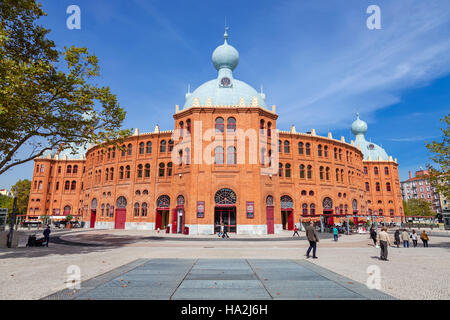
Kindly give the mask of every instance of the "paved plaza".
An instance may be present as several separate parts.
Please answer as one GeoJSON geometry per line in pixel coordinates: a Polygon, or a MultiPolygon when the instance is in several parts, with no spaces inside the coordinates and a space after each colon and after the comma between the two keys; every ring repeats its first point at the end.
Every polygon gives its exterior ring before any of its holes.
{"type": "Polygon", "coordinates": [[[45,299],[114,299],[189,300],[247,300],[294,299],[298,300],[309,299],[345,299],[350,300],[373,299],[392,299],[389,296],[343,277],[337,275],[308,262],[290,260],[218,259],[154,259],[150,260],[139,260],[81,284],[80,290],[72,290],[68,289],[50,296],[45,299]]]}
{"type": "MultiPolygon", "coordinates": [[[[272,237],[237,236],[232,234],[232,240],[220,239],[216,236],[200,238],[160,234],[155,232],[123,230],[74,230],[52,233],[53,241],[48,248],[30,248],[0,249],[0,299],[212,299],[391,299],[450,299],[450,274],[448,270],[450,263],[450,237],[445,233],[432,235],[429,248],[418,247],[408,249],[389,247],[389,261],[379,261],[379,249],[374,247],[367,234],[343,236],[336,242],[322,235],[318,247],[318,259],[306,259],[305,254],[308,244],[302,232],[300,238],[291,239],[291,231],[272,237]],[[381,286],[379,290],[370,290],[365,285],[369,275],[366,269],[371,266],[377,266],[381,273],[381,286]],[[66,290],[71,281],[67,269],[75,265],[81,272],[81,290],[75,292],[66,290]]],[[[26,238],[21,240],[21,246],[25,244],[26,238]]]]}

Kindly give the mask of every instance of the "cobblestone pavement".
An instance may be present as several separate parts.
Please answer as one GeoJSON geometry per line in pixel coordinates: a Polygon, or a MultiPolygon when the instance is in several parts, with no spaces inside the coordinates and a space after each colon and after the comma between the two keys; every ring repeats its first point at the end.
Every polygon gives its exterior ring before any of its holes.
{"type": "MultiPolygon", "coordinates": [[[[51,243],[50,248],[30,248],[0,249],[0,299],[39,299],[65,289],[68,283],[67,268],[72,265],[80,266],[82,282],[94,278],[140,259],[245,259],[249,260],[269,259],[302,261],[308,244],[306,240],[286,241],[185,241],[181,239],[160,240],[142,239],[150,236],[146,231],[80,231],[59,233],[61,239],[71,241],[108,243],[108,246],[74,246],[51,243]]],[[[372,265],[380,266],[381,274],[381,291],[396,298],[405,299],[450,299],[450,275],[448,267],[450,266],[450,237],[431,237],[430,248],[389,248],[389,261],[378,261],[379,249],[374,248],[367,234],[340,237],[338,242],[328,239],[321,240],[318,245],[318,253],[319,259],[307,260],[311,265],[321,267],[365,285],[368,277],[367,268],[372,265]]],[[[290,236],[289,232],[280,237],[290,236]]]]}

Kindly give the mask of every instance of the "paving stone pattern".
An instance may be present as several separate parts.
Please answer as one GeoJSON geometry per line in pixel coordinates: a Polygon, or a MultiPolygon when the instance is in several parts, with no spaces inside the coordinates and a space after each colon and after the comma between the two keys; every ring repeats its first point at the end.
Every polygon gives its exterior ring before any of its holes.
{"type": "Polygon", "coordinates": [[[293,299],[298,300],[309,299],[344,299],[348,300],[377,299],[391,299],[393,298],[377,290],[370,290],[364,285],[334,273],[304,260],[218,259],[155,259],[147,260],[141,259],[100,276],[82,283],[80,290],[64,290],[43,299],[120,300],[232,300],[255,300],[280,299],[284,300],[293,299]]]}

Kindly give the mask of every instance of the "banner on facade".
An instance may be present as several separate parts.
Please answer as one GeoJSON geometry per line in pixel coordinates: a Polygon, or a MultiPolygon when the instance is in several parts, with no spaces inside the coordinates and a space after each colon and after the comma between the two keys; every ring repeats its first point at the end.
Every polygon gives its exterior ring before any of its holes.
{"type": "Polygon", "coordinates": [[[204,218],[205,204],[205,202],[203,201],[198,201],[197,204],[197,218],[204,218]]]}
{"type": "Polygon", "coordinates": [[[247,202],[246,205],[247,218],[254,218],[254,202],[247,202]]]}

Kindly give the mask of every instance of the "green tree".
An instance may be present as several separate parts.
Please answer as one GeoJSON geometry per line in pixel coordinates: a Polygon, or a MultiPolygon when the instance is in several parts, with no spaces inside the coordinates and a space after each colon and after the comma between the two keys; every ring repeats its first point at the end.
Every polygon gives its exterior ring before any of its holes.
{"type": "Polygon", "coordinates": [[[410,199],[407,201],[403,201],[404,207],[405,216],[434,216],[436,215],[434,211],[433,212],[431,203],[425,200],[421,199],[410,199]]]}
{"type": "Polygon", "coordinates": [[[47,150],[68,150],[75,155],[80,147],[90,143],[106,145],[111,144],[119,144],[122,139],[130,134],[131,130],[120,130],[126,113],[119,105],[115,96],[108,87],[102,87],[96,84],[100,75],[97,57],[88,53],[86,48],[69,47],[58,51],[54,42],[47,38],[50,31],[37,23],[38,19],[46,15],[39,4],[34,0],[10,0],[0,2],[0,175],[12,167],[25,163],[43,155],[47,150]]]}
{"type": "Polygon", "coordinates": [[[20,214],[26,214],[28,206],[30,189],[31,189],[31,181],[27,179],[23,179],[25,180],[20,180],[16,182],[16,184],[10,189],[14,192],[17,186],[17,213],[20,214]]]}
{"type": "Polygon", "coordinates": [[[431,143],[427,143],[426,146],[431,154],[431,160],[435,163],[440,167],[439,169],[435,168],[430,164],[426,165],[430,171],[429,180],[432,186],[436,189],[438,193],[450,199],[450,147],[449,143],[450,139],[450,131],[449,127],[450,123],[450,113],[440,120],[445,125],[441,130],[443,134],[442,141],[432,141],[431,143]]]}
{"type": "Polygon", "coordinates": [[[8,215],[10,211],[12,211],[13,202],[13,198],[4,195],[0,195],[0,208],[7,208],[8,210],[8,215]]]}

